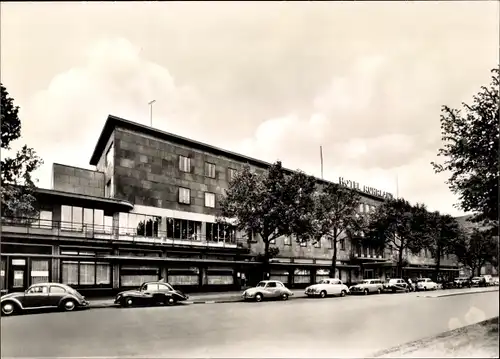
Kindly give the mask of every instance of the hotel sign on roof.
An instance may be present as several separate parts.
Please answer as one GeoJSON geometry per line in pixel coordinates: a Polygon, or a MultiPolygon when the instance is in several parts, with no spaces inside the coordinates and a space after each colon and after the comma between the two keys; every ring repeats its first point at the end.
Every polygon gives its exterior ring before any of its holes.
{"type": "Polygon", "coordinates": [[[375,188],[363,185],[362,188],[358,182],[347,180],[341,177],[339,177],[339,184],[346,187],[357,190],[364,193],[382,198],[387,199],[392,199],[394,198],[392,194],[375,188]]]}

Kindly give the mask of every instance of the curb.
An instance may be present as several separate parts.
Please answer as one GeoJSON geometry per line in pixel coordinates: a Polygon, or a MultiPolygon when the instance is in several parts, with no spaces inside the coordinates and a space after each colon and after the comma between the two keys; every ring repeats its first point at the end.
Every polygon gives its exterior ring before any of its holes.
{"type": "MultiPolygon", "coordinates": [[[[239,298],[234,298],[236,299],[232,299],[210,300],[205,300],[187,301],[181,302],[180,305],[202,304],[209,304],[224,303],[239,302],[243,301],[239,298]]],[[[97,309],[112,308],[114,307],[119,308],[119,306],[113,303],[106,303],[102,304],[99,304],[89,305],[88,309],[97,309]]]]}
{"type": "Polygon", "coordinates": [[[449,297],[453,296],[466,295],[482,293],[486,293],[498,291],[498,289],[496,290],[488,290],[469,292],[464,292],[456,293],[444,294],[436,296],[418,296],[416,297],[425,298],[436,298],[449,297]]]}

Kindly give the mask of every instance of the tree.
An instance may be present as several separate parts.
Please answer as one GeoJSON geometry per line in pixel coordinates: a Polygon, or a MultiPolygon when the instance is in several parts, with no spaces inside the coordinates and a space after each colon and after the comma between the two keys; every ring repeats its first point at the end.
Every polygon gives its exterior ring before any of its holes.
{"type": "Polygon", "coordinates": [[[334,277],[336,273],[336,266],[338,249],[337,245],[343,237],[363,229],[363,219],[357,212],[360,201],[360,197],[355,191],[338,185],[339,184],[329,183],[313,195],[313,208],[309,213],[308,230],[303,232],[303,236],[297,238],[302,241],[309,241],[315,243],[319,242],[322,238],[326,238],[332,241],[333,251],[332,260],[330,268],[330,277],[334,277]]]}
{"type": "Polygon", "coordinates": [[[424,205],[420,205],[412,206],[409,202],[403,199],[393,199],[385,202],[376,209],[370,217],[367,232],[368,237],[375,243],[382,247],[388,247],[396,251],[397,263],[397,275],[402,277],[402,271],[404,259],[404,253],[408,251],[412,253],[418,253],[428,245],[428,236],[425,235],[427,228],[426,215],[427,211],[424,205]]]}
{"type": "Polygon", "coordinates": [[[466,212],[476,212],[475,221],[481,221],[492,222],[498,229],[499,157],[500,120],[499,103],[499,68],[492,70],[492,81],[489,87],[483,86],[478,94],[474,96],[472,105],[463,103],[464,114],[459,110],[450,108],[446,106],[442,107],[441,124],[441,132],[444,145],[438,152],[438,156],[446,158],[443,164],[431,163],[437,173],[444,172],[452,173],[447,182],[452,192],[459,195],[459,207],[466,212]]]}
{"type": "Polygon", "coordinates": [[[445,254],[452,254],[454,246],[458,239],[461,233],[459,225],[455,218],[449,215],[443,215],[436,211],[437,212],[431,212],[427,214],[427,224],[426,226],[427,230],[425,234],[427,235],[427,247],[430,251],[435,259],[435,279],[437,280],[441,265],[441,257],[445,254]]]}
{"type": "Polygon", "coordinates": [[[480,270],[487,262],[494,261],[497,255],[498,243],[490,233],[489,231],[475,228],[472,231],[463,233],[459,238],[453,247],[453,251],[461,263],[467,266],[471,269],[473,275],[480,275],[480,270]]]}
{"type": "Polygon", "coordinates": [[[270,256],[277,254],[276,250],[271,250],[270,243],[280,236],[302,235],[302,231],[307,230],[307,218],[304,214],[312,207],[311,195],[315,187],[315,179],[300,172],[289,174],[282,168],[281,162],[277,161],[264,174],[260,175],[252,172],[249,166],[245,166],[230,183],[226,193],[219,202],[220,211],[219,221],[233,223],[237,230],[260,235],[264,244],[263,265],[264,272],[268,274],[270,256]]]}
{"type": "Polygon", "coordinates": [[[14,157],[4,157],[6,151],[11,150],[11,143],[21,137],[21,122],[18,116],[19,107],[14,105],[14,101],[9,95],[2,83],[1,88],[1,146],[3,154],[1,162],[1,210],[2,216],[17,217],[32,217],[36,215],[37,211],[35,203],[34,191],[35,187],[34,181],[32,174],[43,162],[37,155],[35,151],[25,145],[16,153],[14,157]]]}

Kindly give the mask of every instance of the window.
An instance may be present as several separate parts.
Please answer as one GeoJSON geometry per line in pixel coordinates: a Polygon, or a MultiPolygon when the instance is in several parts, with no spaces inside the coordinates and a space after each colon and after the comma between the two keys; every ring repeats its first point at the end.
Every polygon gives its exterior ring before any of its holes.
{"type": "Polygon", "coordinates": [[[167,218],[167,237],[169,238],[189,240],[201,240],[201,222],[185,220],[171,218],[167,218]]]}
{"type": "Polygon", "coordinates": [[[158,284],[158,289],[161,291],[169,291],[174,290],[168,286],[169,285],[163,284],[158,284]]]}
{"type": "Polygon", "coordinates": [[[114,145],[112,142],[106,154],[105,161],[105,166],[108,167],[112,167],[114,163],[114,145]]]}
{"type": "Polygon", "coordinates": [[[179,156],[179,170],[183,172],[191,172],[191,168],[190,163],[191,165],[190,159],[189,157],[181,156],[179,156]]]}
{"type": "Polygon", "coordinates": [[[33,286],[26,292],[29,294],[39,294],[48,293],[48,289],[47,286],[33,286]]]}
{"type": "Polygon", "coordinates": [[[284,245],[291,246],[291,237],[289,236],[285,236],[284,239],[284,245]]]}
{"type": "Polygon", "coordinates": [[[215,194],[213,193],[205,192],[205,205],[206,207],[215,208],[215,194]]]}
{"type": "Polygon", "coordinates": [[[88,261],[89,257],[86,261],[63,261],[61,266],[62,278],[62,283],[70,285],[81,286],[101,285],[107,286],[111,285],[111,268],[109,263],[96,263],[92,261],[88,261]]]}
{"type": "Polygon", "coordinates": [[[31,224],[33,227],[46,228],[52,228],[52,211],[50,210],[40,210],[37,217],[38,217],[37,220],[32,222],[31,224]]]}
{"type": "Polygon", "coordinates": [[[146,284],[145,290],[148,291],[158,291],[158,284],[157,284],[150,283],[146,284]]]}
{"type": "Polygon", "coordinates": [[[205,162],[205,175],[206,177],[215,178],[216,174],[216,168],[215,164],[207,162],[205,162]]]}
{"type": "Polygon", "coordinates": [[[59,286],[50,286],[50,293],[53,294],[51,293],[57,294],[61,294],[66,293],[66,290],[63,288],[59,286]]]}
{"type": "Polygon", "coordinates": [[[228,168],[228,180],[231,181],[235,178],[237,174],[237,170],[232,168],[228,168]]]}
{"type": "Polygon", "coordinates": [[[271,288],[276,288],[277,286],[275,282],[268,282],[266,287],[271,288]]]}
{"type": "Polygon", "coordinates": [[[179,188],[179,203],[186,204],[190,204],[190,189],[184,188],[180,187],[182,188],[179,188]]]}
{"type": "Polygon", "coordinates": [[[341,238],[339,241],[340,245],[340,249],[343,250],[345,250],[345,238],[341,238]]]}
{"type": "Polygon", "coordinates": [[[49,261],[47,260],[31,260],[31,282],[32,284],[49,282],[49,261]]]}
{"type": "Polygon", "coordinates": [[[236,243],[236,231],[234,227],[228,224],[216,223],[206,223],[206,240],[210,242],[217,242],[236,243]]]}
{"type": "Polygon", "coordinates": [[[112,198],[110,197],[114,197],[114,184],[113,177],[111,177],[107,182],[105,188],[105,197],[112,198]]]}

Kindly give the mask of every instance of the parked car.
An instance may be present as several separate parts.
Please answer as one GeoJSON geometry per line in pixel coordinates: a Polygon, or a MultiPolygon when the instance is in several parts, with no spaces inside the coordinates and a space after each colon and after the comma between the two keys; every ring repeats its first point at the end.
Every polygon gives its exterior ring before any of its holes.
{"type": "Polygon", "coordinates": [[[24,292],[15,292],[3,295],[0,299],[1,312],[3,316],[8,316],[14,314],[33,310],[46,309],[59,309],[65,311],[72,311],[77,308],[84,308],[88,307],[89,303],[79,292],[65,284],[55,283],[39,283],[31,286],[24,292]]]}
{"type": "Polygon", "coordinates": [[[138,305],[140,306],[149,305],[174,305],[175,303],[187,300],[189,296],[181,291],[173,288],[170,284],[163,282],[144,282],[138,290],[130,290],[121,292],[116,295],[114,303],[124,307],[130,307],[138,305]]]}
{"type": "Polygon", "coordinates": [[[416,287],[418,291],[434,290],[438,289],[438,284],[433,281],[432,279],[428,278],[421,278],[417,280],[417,285],[416,287]]]}
{"type": "Polygon", "coordinates": [[[287,288],[282,282],[273,280],[266,280],[258,283],[256,287],[247,289],[242,293],[243,300],[255,300],[256,302],[260,302],[265,299],[275,299],[280,298],[283,300],[287,300],[291,296],[293,296],[293,292],[287,288]]]}
{"type": "Polygon", "coordinates": [[[499,286],[499,277],[493,277],[492,279],[493,285],[498,286],[499,286]]]}
{"type": "Polygon", "coordinates": [[[473,277],[471,280],[471,285],[474,286],[479,286],[482,280],[482,278],[480,277],[473,277]]]}
{"type": "Polygon", "coordinates": [[[440,284],[442,289],[452,289],[457,287],[456,283],[452,280],[444,279],[446,280],[442,280],[440,284]]]}
{"type": "Polygon", "coordinates": [[[480,277],[484,280],[483,284],[486,286],[490,286],[494,285],[494,283],[492,275],[481,275],[480,277]]]}
{"type": "Polygon", "coordinates": [[[393,293],[398,292],[409,292],[409,288],[408,283],[407,283],[402,279],[397,279],[393,278],[395,279],[390,279],[385,283],[384,284],[384,291],[393,292],[393,293]]]}
{"type": "Polygon", "coordinates": [[[379,279],[367,279],[362,281],[362,282],[350,287],[348,291],[352,294],[362,294],[367,295],[371,293],[375,293],[380,294],[384,289],[384,283],[379,279]]]}
{"type": "Polygon", "coordinates": [[[305,289],[305,294],[309,297],[319,297],[324,298],[331,295],[335,296],[339,296],[343,297],[349,293],[349,288],[344,284],[340,281],[342,280],[335,278],[322,279],[319,283],[310,286],[305,289]]]}
{"type": "Polygon", "coordinates": [[[459,288],[469,287],[469,289],[472,285],[472,283],[470,279],[466,277],[459,277],[454,280],[454,282],[456,287],[459,288]]]}

